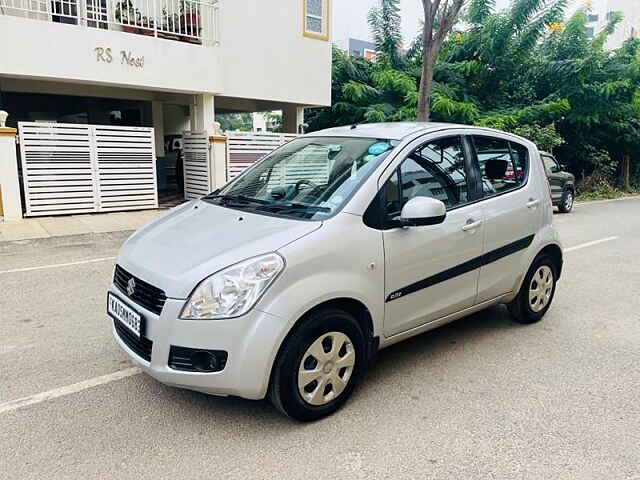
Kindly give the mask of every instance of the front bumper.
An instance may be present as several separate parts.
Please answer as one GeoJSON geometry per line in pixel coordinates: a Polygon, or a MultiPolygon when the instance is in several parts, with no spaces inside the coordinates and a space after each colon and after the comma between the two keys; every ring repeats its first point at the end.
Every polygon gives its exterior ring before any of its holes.
{"type": "Polygon", "coordinates": [[[148,374],[163,383],[172,386],[194,390],[217,395],[232,395],[250,399],[261,399],[266,395],[272,366],[279,347],[286,334],[287,322],[282,318],[254,309],[242,317],[226,320],[179,320],[178,316],[185,301],[168,298],[159,316],[132,302],[119,289],[112,285],[110,291],[134,307],[145,319],[145,329],[144,336],[153,342],[150,361],[147,361],[131,349],[120,337],[112,323],[113,334],[120,347],[148,374]],[[227,351],[228,357],[225,367],[222,371],[207,373],[175,370],[169,367],[169,355],[171,346],[199,349],[227,351]]]}

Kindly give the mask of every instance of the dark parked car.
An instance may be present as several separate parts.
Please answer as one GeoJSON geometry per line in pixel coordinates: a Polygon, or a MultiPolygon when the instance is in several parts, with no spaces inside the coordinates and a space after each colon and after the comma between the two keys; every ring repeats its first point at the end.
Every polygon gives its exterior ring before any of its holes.
{"type": "Polygon", "coordinates": [[[575,197],[575,179],[574,175],[564,170],[563,168],[551,154],[546,152],[541,152],[541,156],[543,160],[551,188],[551,193],[553,205],[558,207],[560,213],[569,213],[572,209],[575,197]]]}

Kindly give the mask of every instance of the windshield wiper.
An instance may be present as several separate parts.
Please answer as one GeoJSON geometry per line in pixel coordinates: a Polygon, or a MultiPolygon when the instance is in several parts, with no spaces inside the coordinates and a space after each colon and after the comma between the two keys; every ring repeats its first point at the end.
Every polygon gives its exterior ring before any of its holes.
{"type": "Polygon", "coordinates": [[[229,195],[211,194],[201,198],[204,200],[219,199],[225,205],[231,202],[239,202],[243,204],[271,205],[271,202],[242,195],[229,195]]]}
{"type": "Polygon", "coordinates": [[[225,206],[247,206],[252,204],[257,205],[255,208],[261,210],[265,210],[277,212],[303,211],[311,213],[327,212],[331,212],[332,208],[311,205],[307,204],[294,202],[280,203],[273,203],[269,201],[240,195],[210,194],[201,198],[206,201],[211,200],[220,200],[221,204],[225,206]]]}
{"type": "Polygon", "coordinates": [[[264,208],[271,208],[275,209],[279,211],[284,210],[289,211],[294,210],[304,210],[310,212],[330,212],[333,210],[331,208],[312,205],[303,203],[289,202],[290,203],[285,203],[277,204],[279,203],[270,204],[264,208]]]}

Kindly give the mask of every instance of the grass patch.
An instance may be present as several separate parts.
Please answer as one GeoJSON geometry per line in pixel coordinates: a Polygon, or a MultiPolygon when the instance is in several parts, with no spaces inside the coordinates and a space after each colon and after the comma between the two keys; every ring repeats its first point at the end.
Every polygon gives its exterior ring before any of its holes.
{"type": "Polygon", "coordinates": [[[640,194],[640,190],[634,189],[626,190],[610,187],[606,187],[604,188],[600,188],[587,192],[582,192],[577,195],[576,200],[579,201],[589,201],[613,199],[636,195],[640,194]]]}

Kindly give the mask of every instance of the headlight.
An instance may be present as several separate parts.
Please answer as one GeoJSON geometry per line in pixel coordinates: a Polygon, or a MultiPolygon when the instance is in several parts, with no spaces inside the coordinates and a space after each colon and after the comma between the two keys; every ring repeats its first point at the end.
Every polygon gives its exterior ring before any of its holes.
{"type": "Polygon", "coordinates": [[[207,278],[198,285],[189,298],[179,318],[188,320],[221,319],[241,316],[249,311],[281,271],[284,267],[284,260],[276,252],[253,258],[231,266],[207,278]]]}

